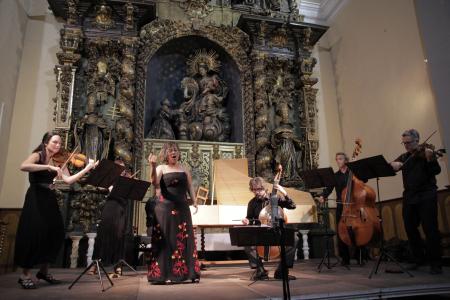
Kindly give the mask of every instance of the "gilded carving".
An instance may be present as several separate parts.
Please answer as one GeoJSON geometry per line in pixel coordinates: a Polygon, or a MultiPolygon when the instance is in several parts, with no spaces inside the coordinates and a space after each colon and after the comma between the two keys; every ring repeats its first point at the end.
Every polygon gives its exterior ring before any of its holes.
{"type": "Polygon", "coordinates": [[[105,1],[102,1],[99,6],[96,7],[96,14],[94,22],[95,26],[100,29],[105,30],[109,29],[115,26],[115,23],[112,17],[112,11],[111,7],[107,6],[105,1]]]}
{"type": "Polygon", "coordinates": [[[208,16],[213,10],[213,8],[208,4],[211,0],[170,0],[174,2],[178,2],[180,7],[184,9],[185,13],[192,19],[190,20],[198,19],[202,19],[208,16]]]}

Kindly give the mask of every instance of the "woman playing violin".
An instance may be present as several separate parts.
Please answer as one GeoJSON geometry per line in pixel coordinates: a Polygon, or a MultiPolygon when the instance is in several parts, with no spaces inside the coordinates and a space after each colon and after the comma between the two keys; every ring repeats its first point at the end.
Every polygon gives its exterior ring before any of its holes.
{"type": "Polygon", "coordinates": [[[425,259],[428,258],[431,274],[438,274],[442,273],[440,234],[438,229],[437,208],[437,193],[436,176],[442,171],[436,157],[435,152],[424,144],[419,145],[419,134],[417,130],[413,129],[408,129],[402,135],[402,143],[407,151],[390,164],[396,172],[402,170],[403,184],[404,188],[403,197],[403,210],[402,210],[404,225],[412,252],[414,262],[410,267],[413,271],[425,263],[425,259]],[[418,228],[421,223],[426,237],[426,247],[424,248],[418,228]]]}
{"type": "Polygon", "coordinates": [[[29,173],[30,186],[26,193],[24,205],[18,226],[15,244],[15,264],[23,268],[23,273],[17,282],[25,289],[35,289],[36,285],[32,279],[30,269],[36,265],[40,265],[40,269],[36,275],[36,279],[42,279],[51,284],[60,283],[48,273],[49,263],[54,262],[58,254],[65,235],[62,217],[58,206],[55,192],[53,186],[53,181],[55,177],[62,179],[66,184],[73,184],[95,166],[94,160],[90,160],[86,167],[74,175],[70,175],[66,167],[62,168],[58,167],[53,160],[54,155],[61,150],[61,137],[55,132],[46,132],[43,137],[41,143],[21,165],[20,170],[29,173]]]}

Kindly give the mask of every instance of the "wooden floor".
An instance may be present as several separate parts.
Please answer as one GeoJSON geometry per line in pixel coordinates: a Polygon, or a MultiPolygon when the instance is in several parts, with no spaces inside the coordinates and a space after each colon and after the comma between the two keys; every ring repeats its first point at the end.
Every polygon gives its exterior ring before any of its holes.
{"type": "MultiPolygon", "coordinates": [[[[126,272],[125,276],[113,280],[114,286],[102,293],[100,283],[95,276],[85,276],[69,291],[68,286],[83,269],[54,269],[53,273],[56,278],[63,280],[63,284],[51,286],[39,281],[37,290],[24,290],[17,284],[18,272],[0,276],[0,299],[137,299],[181,299],[185,300],[194,299],[274,299],[282,297],[282,282],[274,280],[253,282],[249,281],[252,271],[244,264],[211,264],[202,273],[200,284],[150,285],[147,281],[144,270],[139,270],[139,275],[134,275],[130,272],[126,272]]],[[[414,296],[418,299],[420,295],[438,295],[426,299],[446,299],[450,293],[450,268],[444,268],[444,275],[429,275],[427,267],[413,272],[413,279],[405,274],[386,273],[385,269],[389,268],[394,269],[393,265],[383,264],[379,272],[371,279],[367,279],[374,262],[362,267],[354,265],[348,270],[342,267],[335,267],[330,270],[324,268],[321,274],[317,272],[318,259],[305,262],[297,263],[291,273],[298,279],[290,282],[290,287],[292,299],[373,299],[414,296]]],[[[271,277],[276,266],[268,264],[267,268],[271,277]]]]}

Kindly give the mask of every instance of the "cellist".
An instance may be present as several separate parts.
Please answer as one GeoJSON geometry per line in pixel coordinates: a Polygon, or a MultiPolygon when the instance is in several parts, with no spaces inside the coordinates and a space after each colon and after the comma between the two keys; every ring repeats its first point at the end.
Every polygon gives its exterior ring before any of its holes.
{"type": "Polygon", "coordinates": [[[434,151],[424,145],[419,145],[419,132],[414,129],[408,129],[402,135],[402,143],[407,151],[390,164],[396,172],[402,170],[403,184],[404,188],[403,197],[403,206],[402,210],[404,225],[408,238],[410,247],[412,251],[414,263],[408,268],[412,270],[416,269],[425,263],[425,251],[427,255],[430,265],[430,274],[442,274],[442,269],[440,235],[438,228],[437,188],[435,176],[441,172],[441,168],[436,158],[434,151]],[[426,237],[426,250],[424,248],[418,227],[421,224],[426,237]]]}
{"type": "MultiPolygon", "coordinates": [[[[247,207],[247,216],[241,221],[245,225],[259,225],[260,223],[258,219],[261,211],[270,201],[270,195],[264,187],[264,179],[260,177],[255,177],[250,180],[249,185],[249,189],[254,193],[255,197],[250,200],[247,207]]],[[[263,264],[257,253],[255,245],[252,247],[245,247],[244,249],[249,261],[251,268],[257,268],[256,272],[253,278],[255,280],[261,280],[268,279],[268,272],[264,268],[263,264]]],[[[274,184],[274,188],[281,192],[283,196],[278,198],[278,203],[279,207],[290,209],[295,209],[296,205],[288,195],[286,190],[278,184],[274,184]]],[[[294,258],[298,242],[298,237],[295,235],[294,247],[288,246],[286,248],[286,264],[288,268],[293,268],[294,258]]],[[[281,261],[274,274],[274,279],[282,279],[281,261]]],[[[288,275],[290,280],[294,280],[297,278],[292,275],[288,275]]]]}

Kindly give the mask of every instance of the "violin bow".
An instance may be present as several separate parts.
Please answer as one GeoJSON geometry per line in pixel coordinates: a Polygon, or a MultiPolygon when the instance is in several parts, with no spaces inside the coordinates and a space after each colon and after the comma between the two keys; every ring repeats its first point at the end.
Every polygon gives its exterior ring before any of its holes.
{"type": "MultiPolygon", "coordinates": [[[[430,140],[432,136],[436,133],[437,133],[437,130],[434,130],[422,144],[424,144],[429,140],[430,140]]],[[[406,163],[414,156],[412,155],[410,155],[405,161],[400,169],[401,170],[406,163]]]]}
{"type": "Polygon", "coordinates": [[[137,170],[134,174],[132,174],[130,178],[132,178],[137,179],[135,177],[140,171],[141,170],[137,170]]]}
{"type": "Polygon", "coordinates": [[[70,160],[72,159],[79,147],[79,145],[77,145],[73,151],[63,165],[62,164],[61,170],[65,168],[70,160]]]}

